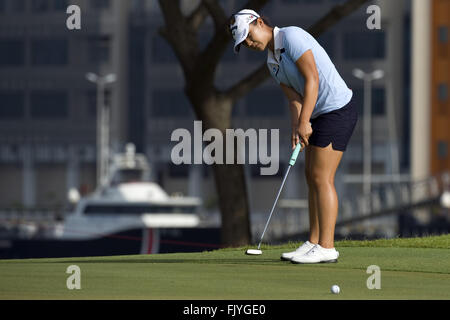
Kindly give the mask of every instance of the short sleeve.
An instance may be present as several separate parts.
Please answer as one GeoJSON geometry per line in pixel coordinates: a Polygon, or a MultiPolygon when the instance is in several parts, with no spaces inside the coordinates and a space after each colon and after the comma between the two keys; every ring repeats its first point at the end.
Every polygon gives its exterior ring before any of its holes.
{"type": "Polygon", "coordinates": [[[286,52],[290,57],[295,63],[306,51],[312,49],[312,44],[310,40],[307,35],[307,33],[300,28],[296,27],[292,27],[285,31],[284,38],[284,46],[286,52]]]}

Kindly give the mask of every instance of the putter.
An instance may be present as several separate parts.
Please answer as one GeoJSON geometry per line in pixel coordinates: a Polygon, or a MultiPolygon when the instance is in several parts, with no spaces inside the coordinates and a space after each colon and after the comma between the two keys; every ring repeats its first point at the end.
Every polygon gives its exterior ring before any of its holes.
{"type": "Polygon", "coordinates": [[[260,248],[263,238],[268,226],[277,203],[285,182],[288,175],[291,167],[295,164],[296,160],[301,149],[301,144],[299,143],[296,147],[291,156],[287,170],[284,177],[280,188],[278,192],[278,194],[272,208],[268,219],[264,229],[259,243],[257,249],[248,249],[245,253],[248,255],[260,255],[262,254],[262,250],[260,250],[260,248]]]}

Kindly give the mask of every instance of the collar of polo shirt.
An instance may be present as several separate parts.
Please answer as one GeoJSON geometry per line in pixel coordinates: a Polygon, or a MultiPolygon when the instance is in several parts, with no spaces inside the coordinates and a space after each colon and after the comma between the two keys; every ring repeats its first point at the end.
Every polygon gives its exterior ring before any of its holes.
{"type": "Polygon", "coordinates": [[[275,26],[273,30],[274,40],[274,52],[272,52],[269,48],[268,51],[268,55],[267,62],[268,64],[272,64],[279,65],[281,54],[281,49],[283,39],[282,38],[282,33],[279,28],[275,26]]]}

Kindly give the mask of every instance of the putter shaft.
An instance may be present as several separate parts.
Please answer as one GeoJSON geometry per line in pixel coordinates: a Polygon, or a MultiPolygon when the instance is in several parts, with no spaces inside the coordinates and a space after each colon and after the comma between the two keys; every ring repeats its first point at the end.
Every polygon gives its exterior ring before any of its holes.
{"type": "Polygon", "coordinates": [[[259,243],[258,246],[258,250],[259,250],[265,233],[268,226],[274,210],[278,201],[280,195],[287,177],[292,166],[293,165],[289,165],[286,172],[284,177],[280,188],[277,196],[270,213],[268,220],[266,224],[263,232],[259,243]]]}

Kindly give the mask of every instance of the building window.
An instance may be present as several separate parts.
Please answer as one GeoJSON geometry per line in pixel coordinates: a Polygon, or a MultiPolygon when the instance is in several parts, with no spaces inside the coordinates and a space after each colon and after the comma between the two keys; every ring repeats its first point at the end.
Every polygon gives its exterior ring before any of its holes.
{"type": "Polygon", "coordinates": [[[24,118],[25,114],[25,99],[24,93],[20,92],[0,92],[0,119],[17,119],[24,118]]]}
{"type": "Polygon", "coordinates": [[[271,90],[259,90],[251,92],[247,97],[246,100],[246,115],[253,117],[272,117],[276,116],[281,117],[285,115],[285,111],[287,107],[287,103],[282,93],[278,89],[277,91],[271,90]]]}
{"type": "Polygon", "coordinates": [[[66,92],[40,92],[36,91],[31,93],[30,99],[31,103],[31,114],[32,118],[38,119],[47,118],[64,118],[68,116],[68,98],[66,92]]]}
{"type": "Polygon", "coordinates": [[[284,4],[290,5],[301,4],[323,4],[323,0],[281,0],[281,3],[284,4]]]}
{"type": "Polygon", "coordinates": [[[372,114],[375,115],[384,115],[385,113],[385,89],[383,88],[375,88],[373,89],[372,98],[372,114]]]}
{"type": "Polygon", "coordinates": [[[106,36],[101,37],[95,37],[88,39],[88,56],[89,62],[93,64],[104,63],[108,63],[110,60],[110,37],[106,36]]]}
{"type": "Polygon", "coordinates": [[[385,33],[382,31],[372,31],[370,32],[353,32],[344,34],[344,39],[343,43],[344,51],[344,57],[346,60],[361,59],[381,59],[385,58],[385,33]]]}
{"type": "Polygon", "coordinates": [[[68,62],[68,43],[67,39],[36,39],[32,41],[31,47],[32,55],[32,64],[36,66],[45,65],[66,65],[68,62]]]}
{"type": "Polygon", "coordinates": [[[244,53],[246,61],[259,64],[262,63],[267,60],[267,54],[265,54],[259,51],[248,49],[247,49],[242,46],[241,47],[240,52],[241,52],[239,55],[243,53],[244,53]]]}
{"type": "Polygon", "coordinates": [[[162,90],[160,91],[154,91],[152,99],[152,111],[150,114],[155,117],[180,118],[189,118],[193,116],[192,109],[187,98],[182,91],[176,91],[162,90]]]}
{"type": "MultiPolygon", "coordinates": [[[[385,88],[373,88],[372,91],[372,104],[371,102],[372,115],[381,116],[385,114],[385,88]]],[[[350,103],[355,105],[360,115],[364,115],[364,90],[361,88],[353,88],[353,97],[350,103]]]]}
{"type": "Polygon", "coordinates": [[[240,114],[245,114],[242,112],[246,110],[242,110],[240,109],[238,104],[234,104],[232,108],[232,118],[236,119],[237,118],[238,118],[242,115],[240,114]]]}
{"type": "Polygon", "coordinates": [[[230,43],[225,51],[223,56],[222,59],[223,62],[229,62],[236,63],[238,60],[240,56],[241,55],[238,55],[234,54],[233,47],[234,49],[234,44],[235,43],[231,42],[230,43]]]}
{"type": "Polygon", "coordinates": [[[0,66],[19,66],[24,65],[25,55],[25,45],[23,40],[19,40],[15,39],[14,40],[6,39],[0,39],[0,66]]]}
{"type": "Polygon", "coordinates": [[[447,83],[440,83],[438,87],[438,98],[440,102],[446,102],[448,99],[448,87],[447,83]]]}
{"type": "Polygon", "coordinates": [[[152,51],[152,61],[155,63],[173,63],[177,61],[177,59],[174,52],[172,48],[165,39],[158,35],[157,35],[153,38],[152,51]]]}
{"type": "Polygon", "coordinates": [[[35,12],[40,12],[40,13],[48,11],[50,9],[49,2],[48,0],[32,0],[32,11],[35,12]]]}
{"type": "Polygon", "coordinates": [[[448,42],[448,26],[440,26],[438,30],[438,36],[439,42],[443,44],[447,44],[448,42]]]}
{"type": "MultiPolygon", "coordinates": [[[[68,5],[68,0],[32,0],[32,7],[31,5],[32,12],[42,13],[47,12],[49,12],[53,10],[56,11],[66,11],[67,8],[69,4],[68,5]]],[[[11,2],[14,2],[13,6],[15,6],[17,10],[14,11],[17,11],[24,12],[25,6],[24,0],[15,0],[11,2]]]]}
{"type": "Polygon", "coordinates": [[[448,143],[445,141],[439,141],[438,144],[438,158],[441,159],[446,159],[448,155],[448,143]]]}
{"type": "Polygon", "coordinates": [[[101,10],[108,9],[111,7],[111,3],[110,0],[89,0],[89,2],[91,6],[91,8],[98,10],[101,10]]]}
{"type": "Polygon", "coordinates": [[[169,168],[169,176],[172,178],[188,178],[191,165],[184,164],[176,165],[172,163],[170,163],[169,168]]]}
{"type": "Polygon", "coordinates": [[[53,9],[56,11],[66,11],[69,5],[68,2],[68,0],[53,0],[53,9]]]}
{"type": "Polygon", "coordinates": [[[13,0],[15,1],[11,1],[10,3],[12,11],[16,13],[22,13],[26,11],[26,7],[25,0],[13,0]]]}
{"type": "Polygon", "coordinates": [[[335,35],[331,33],[327,32],[327,33],[321,35],[318,39],[319,44],[322,46],[327,53],[330,58],[334,58],[335,54],[334,46],[335,40],[335,35]]]}

